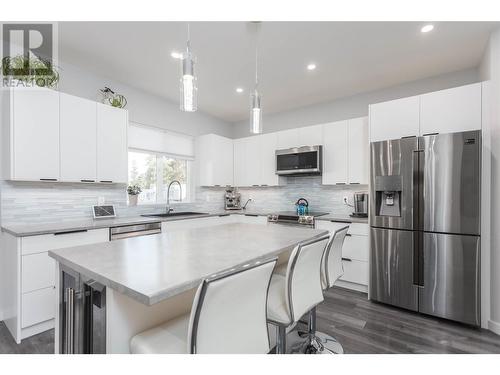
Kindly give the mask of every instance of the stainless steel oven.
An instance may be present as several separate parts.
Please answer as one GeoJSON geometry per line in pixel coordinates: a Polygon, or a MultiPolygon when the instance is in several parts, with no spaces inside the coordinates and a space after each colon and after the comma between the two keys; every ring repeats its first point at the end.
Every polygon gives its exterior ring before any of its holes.
{"type": "Polygon", "coordinates": [[[277,224],[282,225],[303,227],[314,228],[315,226],[315,217],[326,215],[326,212],[314,212],[307,215],[298,215],[293,212],[282,212],[268,215],[267,219],[269,224],[277,224]]]}
{"type": "Polygon", "coordinates": [[[275,151],[276,159],[276,175],[321,175],[322,171],[322,148],[321,144],[316,146],[306,146],[280,150],[275,151]]]}

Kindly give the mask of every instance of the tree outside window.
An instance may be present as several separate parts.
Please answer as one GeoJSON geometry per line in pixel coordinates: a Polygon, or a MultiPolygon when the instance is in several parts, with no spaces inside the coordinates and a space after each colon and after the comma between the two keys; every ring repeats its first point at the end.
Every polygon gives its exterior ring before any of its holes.
{"type": "MultiPolygon", "coordinates": [[[[188,174],[188,161],[183,159],[178,159],[161,155],[143,152],[129,151],[129,184],[136,184],[140,186],[142,191],[138,199],[139,204],[147,204],[162,203],[166,202],[167,196],[167,188],[171,181],[176,180],[180,182],[182,187],[182,200],[185,201],[189,195],[188,174]]],[[[173,184],[171,190],[170,195],[171,201],[180,201],[180,190],[178,184],[173,184]]]]}

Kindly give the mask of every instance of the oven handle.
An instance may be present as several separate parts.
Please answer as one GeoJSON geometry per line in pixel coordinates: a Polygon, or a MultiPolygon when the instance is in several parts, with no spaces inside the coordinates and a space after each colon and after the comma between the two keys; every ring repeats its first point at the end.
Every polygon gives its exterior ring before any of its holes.
{"type": "Polygon", "coordinates": [[[284,222],[268,221],[269,224],[274,224],[287,226],[304,227],[314,228],[314,224],[301,224],[297,222],[284,222]]]}

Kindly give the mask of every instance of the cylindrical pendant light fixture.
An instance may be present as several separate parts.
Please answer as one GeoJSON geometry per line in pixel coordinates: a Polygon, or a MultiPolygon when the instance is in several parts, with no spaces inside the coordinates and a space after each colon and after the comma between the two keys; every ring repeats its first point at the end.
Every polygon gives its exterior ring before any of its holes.
{"type": "Polygon", "coordinates": [[[191,51],[190,42],[190,28],[188,22],[188,36],[186,50],[182,55],[181,64],[182,75],[180,81],[180,107],[181,111],[190,112],[195,112],[197,109],[197,91],[195,69],[195,58],[191,51]]]}
{"type": "Polygon", "coordinates": [[[261,103],[261,99],[260,95],[256,89],[251,96],[251,103],[250,126],[250,132],[253,134],[258,134],[262,133],[262,118],[261,103]]]}
{"type": "Polygon", "coordinates": [[[258,29],[259,25],[257,23],[256,30],[256,37],[255,60],[255,86],[253,94],[251,94],[250,99],[251,106],[250,115],[250,133],[255,134],[259,134],[263,132],[262,125],[262,115],[261,100],[261,96],[258,91],[258,34],[258,29]]]}

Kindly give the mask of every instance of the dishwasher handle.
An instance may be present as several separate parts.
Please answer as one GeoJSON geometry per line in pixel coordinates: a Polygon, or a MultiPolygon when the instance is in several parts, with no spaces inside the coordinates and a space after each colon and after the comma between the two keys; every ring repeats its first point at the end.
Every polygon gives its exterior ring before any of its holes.
{"type": "Polygon", "coordinates": [[[161,233],[161,229],[153,229],[149,230],[139,231],[129,232],[123,233],[111,234],[111,240],[116,240],[129,238],[143,236],[157,234],[161,233]]]}

